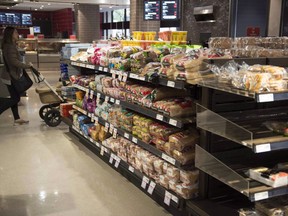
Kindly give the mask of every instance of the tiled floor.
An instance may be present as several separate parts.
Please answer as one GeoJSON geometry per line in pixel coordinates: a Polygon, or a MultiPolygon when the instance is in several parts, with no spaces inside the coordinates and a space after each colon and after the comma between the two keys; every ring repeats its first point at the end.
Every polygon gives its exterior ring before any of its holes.
{"type": "MultiPolygon", "coordinates": [[[[0,117],[0,216],[7,216],[101,216],[119,215],[132,216],[159,216],[170,215],[166,211],[124,178],[108,166],[76,140],[68,132],[68,128],[63,122],[57,128],[50,128],[38,117],[38,112],[41,105],[39,97],[35,92],[36,83],[28,92],[29,97],[21,100],[23,105],[19,107],[22,118],[31,120],[28,125],[17,126],[13,126],[13,119],[10,110],[5,111],[0,117]]],[[[50,83],[57,81],[59,72],[42,72],[50,83]]]]}

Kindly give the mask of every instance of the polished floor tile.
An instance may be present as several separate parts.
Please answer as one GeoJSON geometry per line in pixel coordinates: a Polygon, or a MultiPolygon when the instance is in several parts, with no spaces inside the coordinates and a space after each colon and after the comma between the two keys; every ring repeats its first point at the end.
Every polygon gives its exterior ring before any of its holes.
{"type": "MultiPolygon", "coordinates": [[[[38,114],[41,105],[39,97],[35,92],[36,83],[28,92],[28,98],[21,98],[20,114],[22,118],[31,120],[29,125],[13,126],[13,118],[10,110],[5,111],[0,117],[0,216],[43,216],[108,216],[112,215],[139,216],[163,216],[170,215],[163,208],[159,206],[150,198],[88,150],[71,135],[68,131],[68,127],[62,122],[57,128],[49,128],[40,118],[38,114]]],[[[55,83],[59,76],[57,72],[42,72],[50,83],[55,83]]]]}

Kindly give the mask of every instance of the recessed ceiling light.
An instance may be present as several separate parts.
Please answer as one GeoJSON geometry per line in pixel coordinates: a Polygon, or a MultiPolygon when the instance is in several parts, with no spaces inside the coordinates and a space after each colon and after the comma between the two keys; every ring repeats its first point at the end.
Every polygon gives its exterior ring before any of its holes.
{"type": "Polygon", "coordinates": [[[48,3],[48,5],[51,5],[51,3],[48,3]]]}
{"type": "Polygon", "coordinates": [[[102,8],[99,9],[102,10],[102,8]]]}
{"type": "Polygon", "coordinates": [[[109,6],[109,8],[114,8],[111,6],[109,6]]]}
{"type": "Polygon", "coordinates": [[[35,8],[34,10],[37,11],[39,9],[35,8]]]}
{"type": "Polygon", "coordinates": [[[10,9],[10,7],[7,7],[7,9],[10,9]]]}
{"type": "Polygon", "coordinates": [[[14,2],[18,2],[18,0],[14,0],[14,2]]]}

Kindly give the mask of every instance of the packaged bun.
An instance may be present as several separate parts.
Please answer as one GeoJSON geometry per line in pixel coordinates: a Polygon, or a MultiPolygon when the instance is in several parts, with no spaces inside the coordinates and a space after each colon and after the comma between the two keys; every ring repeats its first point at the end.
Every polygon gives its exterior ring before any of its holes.
{"type": "Polygon", "coordinates": [[[178,184],[176,187],[176,193],[178,194],[185,199],[190,199],[196,196],[197,196],[198,190],[198,184],[188,186],[184,184],[178,184]]]}
{"type": "Polygon", "coordinates": [[[173,155],[173,152],[174,148],[173,144],[169,143],[171,142],[166,142],[164,145],[164,149],[165,153],[171,156],[173,155]]]}
{"type": "Polygon", "coordinates": [[[169,136],[169,143],[173,145],[174,149],[175,149],[178,151],[182,151],[185,149],[194,147],[195,145],[199,140],[199,136],[198,132],[194,129],[190,130],[188,130],[176,133],[169,136]]]}
{"type": "Polygon", "coordinates": [[[160,175],[159,178],[159,184],[164,187],[168,189],[169,189],[169,178],[165,175],[160,175]]]}
{"type": "Polygon", "coordinates": [[[173,152],[172,156],[177,160],[183,165],[190,164],[194,163],[195,159],[195,151],[193,150],[186,151],[184,152],[180,152],[176,150],[173,150],[173,152]]]}
{"type": "Polygon", "coordinates": [[[161,159],[157,159],[155,160],[153,166],[154,164],[154,170],[159,174],[163,174],[163,167],[164,161],[161,159]]]}
{"type": "Polygon", "coordinates": [[[168,168],[167,169],[166,175],[169,179],[170,180],[176,182],[178,182],[180,179],[180,170],[177,168],[172,166],[168,168]]]}
{"type": "Polygon", "coordinates": [[[180,170],[180,181],[184,183],[189,185],[196,184],[198,182],[199,176],[199,170],[195,170],[191,171],[180,170]]]}
{"type": "Polygon", "coordinates": [[[169,183],[169,189],[175,192],[176,192],[176,190],[177,182],[173,181],[170,180],[169,183]]]}

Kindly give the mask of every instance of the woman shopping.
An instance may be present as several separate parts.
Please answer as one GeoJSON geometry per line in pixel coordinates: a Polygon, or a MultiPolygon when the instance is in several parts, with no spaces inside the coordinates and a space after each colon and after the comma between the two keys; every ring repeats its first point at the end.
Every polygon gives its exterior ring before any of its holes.
{"type": "Polygon", "coordinates": [[[3,37],[1,46],[4,63],[5,63],[2,71],[1,76],[2,85],[0,90],[2,93],[0,100],[0,115],[7,109],[11,108],[14,119],[14,125],[26,124],[30,121],[21,119],[19,115],[18,108],[18,103],[20,100],[20,95],[16,89],[15,84],[13,84],[13,80],[18,80],[23,74],[23,70],[28,69],[32,67],[32,63],[26,64],[21,61],[21,57],[18,51],[17,46],[17,42],[19,38],[19,35],[17,31],[14,27],[6,27],[3,33],[3,37]],[[7,94],[4,93],[6,90],[7,94]]]}

